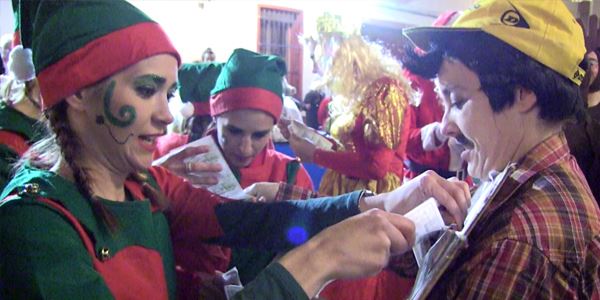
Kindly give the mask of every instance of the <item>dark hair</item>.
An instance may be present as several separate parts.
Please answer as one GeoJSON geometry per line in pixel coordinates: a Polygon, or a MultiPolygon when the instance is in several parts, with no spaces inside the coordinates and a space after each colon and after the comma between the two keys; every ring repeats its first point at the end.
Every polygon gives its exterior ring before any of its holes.
{"type": "Polygon", "coordinates": [[[318,113],[320,104],[325,97],[324,93],[318,90],[310,90],[305,96],[303,101],[305,105],[311,104],[309,109],[304,108],[307,110],[306,116],[306,124],[310,127],[315,129],[319,129],[318,113]]]}
{"type": "Polygon", "coordinates": [[[209,115],[204,115],[202,116],[193,116],[187,119],[186,124],[185,123],[186,129],[189,133],[189,139],[187,143],[192,142],[204,137],[212,122],[213,122],[213,118],[209,115]]]}
{"type": "Polygon", "coordinates": [[[437,74],[445,57],[452,57],[462,62],[478,76],[481,83],[481,88],[488,97],[492,108],[494,112],[500,112],[514,103],[514,92],[516,88],[521,87],[533,91],[537,97],[537,105],[540,110],[540,119],[550,122],[558,122],[572,118],[581,119],[584,115],[584,100],[578,86],[562,75],[538,62],[506,43],[482,31],[448,34],[431,45],[432,50],[420,56],[412,49],[407,48],[402,59],[405,67],[415,74],[428,78],[434,78],[437,74]]]}
{"type": "Polygon", "coordinates": [[[314,105],[318,105],[322,100],[325,96],[324,93],[318,90],[310,90],[305,96],[303,102],[309,104],[314,105]]]}
{"type": "MultiPolygon", "coordinates": [[[[110,232],[114,232],[118,228],[118,224],[117,220],[103,204],[97,196],[93,195],[87,174],[87,170],[79,165],[79,156],[82,146],[81,141],[75,133],[70,124],[67,115],[68,103],[64,100],[45,111],[46,135],[37,142],[35,142],[15,165],[14,170],[15,172],[26,165],[30,165],[37,168],[42,169],[49,170],[62,159],[68,164],[72,171],[74,181],[78,190],[84,197],[90,201],[94,213],[108,228],[110,232]]],[[[168,206],[167,198],[162,193],[151,186],[145,180],[145,176],[140,174],[131,174],[129,178],[133,179],[142,186],[142,191],[147,198],[157,207],[164,211],[168,206]]]]}
{"type": "MultiPolygon", "coordinates": [[[[600,76],[597,75],[595,79],[590,83],[589,84],[589,88],[588,93],[593,93],[599,91],[600,91],[600,76]]],[[[595,52],[596,55],[599,60],[600,58],[600,48],[596,48],[596,49],[592,51],[595,52]]],[[[591,68],[591,64],[588,69],[587,67],[586,70],[592,69],[591,68]]],[[[587,63],[587,58],[586,61],[587,63]]]]}
{"type": "Polygon", "coordinates": [[[206,55],[215,55],[212,49],[209,47],[210,48],[206,48],[204,52],[203,51],[201,58],[203,62],[204,60],[206,55]]]}

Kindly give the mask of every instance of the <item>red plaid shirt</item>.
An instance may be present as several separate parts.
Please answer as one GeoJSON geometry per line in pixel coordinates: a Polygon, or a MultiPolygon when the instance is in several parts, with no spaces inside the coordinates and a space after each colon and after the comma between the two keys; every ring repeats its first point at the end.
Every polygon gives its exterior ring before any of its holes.
{"type": "Polygon", "coordinates": [[[553,136],[532,149],[521,161],[516,170],[501,188],[469,238],[469,246],[449,268],[430,295],[430,299],[583,299],[600,299],[600,211],[580,170],[570,153],[563,134],[553,136]]]}
{"type": "Polygon", "coordinates": [[[318,192],[298,186],[281,182],[279,186],[278,190],[274,199],[272,202],[278,202],[288,200],[301,200],[319,197],[318,192]]]}

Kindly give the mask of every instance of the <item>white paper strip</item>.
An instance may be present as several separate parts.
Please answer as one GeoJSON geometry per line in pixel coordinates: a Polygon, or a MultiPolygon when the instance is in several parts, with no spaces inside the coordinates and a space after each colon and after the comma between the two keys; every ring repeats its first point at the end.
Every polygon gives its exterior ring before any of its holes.
{"type": "MultiPolygon", "coordinates": [[[[172,156],[189,147],[196,147],[202,145],[209,146],[209,151],[184,160],[184,163],[193,162],[216,163],[220,164],[222,166],[222,170],[218,173],[218,184],[206,187],[203,187],[214,193],[224,197],[239,200],[249,198],[243,191],[232,171],[229,167],[224,157],[215,142],[212,136],[207,136],[172,150],[169,153],[153,162],[153,165],[160,165],[172,156]]],[[[203,176],[208,175],[201,172],[191,173],[188,176],[203,176]]],[[[203,186],[195,186],[199,188],[203,186]]]]}
{"type": "Polygon", "coordinates": [[[312,130],[308,129],[305,125],[294,120],[292,122],[288,127],[291,132],[301,138],[303,138],[313,143],[318,149],[329,150],[333,149],[333,143],[326,138],[317,133],[312,130]]]}
{"type": "Polygon", "coordinates": [[[433,198],[429,198],[429,199],[419,205],[404,215],[406,217],[415,223],[416,231],[415,241],[417,242],[428,235],[433,232],[439,231],[445,228],[446,226],[439,210],[437,201],[433,198]]]}

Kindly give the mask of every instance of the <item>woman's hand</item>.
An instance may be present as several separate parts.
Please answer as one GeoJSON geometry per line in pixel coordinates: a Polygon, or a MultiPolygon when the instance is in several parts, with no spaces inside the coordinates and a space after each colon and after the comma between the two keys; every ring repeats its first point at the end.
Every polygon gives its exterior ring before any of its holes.
{"type": "Polygon", "coordinates": [[[303,245],[289,252],[278,261],[286,268],[304,289],[309,298],[313,297],[321,288],[327,282],[334,279],[347,279],[365,277],[378,273],[387,265],[391,255],[398,255],[410,250],[414,242],[415,227],[411,221],[402,216],[377,209],[373,209],[345,220],[324,230],[303,245]]]}
{"type": "Polygon", "coordinates": [[[426,200],[432,197],[436,199],[438,203],[442,208],[443,215],[447,212],[458,227],[461,228],[467,213],[471,198],[468,184],[455,178],[450,179],[446,179],[431,171],[427,171],[402,185],[391,192],[381,194],[374,196],[361,199],[359,206],[362,211],[368,210],[375,207],[391,212],[402,214],[406,213],[426,200]]]}
{"type": "Polygon", "coordinates": [[[255,183],[251,185],[244,189],[244,191],[247,195],[251,196],[251,200],[255,202],[270,202],[274,201],[280,187],[280,183],[270,182],[258,182],[260,183],[255,183]]]}
{"type": "Polygon", "coordinates": [[[192,158],[196,155],[209,152],[209,147],[202,145],[195,147],[189,147],[171,157],[162,163],[160,166],[164,167],[175,174],[186,179],[189,182],[195,185],[206,186],[214,185],[218,183],[218,173],[222,170],[222,166],[217,163],[191,162],[186,162],[186,159],[192,158]]]}
{"type": "Polygon", "coordinates": [[[278,128],[283,137],[287,140],[289,140],[290,136],[290,132],[288,127],[290,126],[291,122],[290,120],[285,118],[281,117],[278,122],[277,125],[278,128]]]}

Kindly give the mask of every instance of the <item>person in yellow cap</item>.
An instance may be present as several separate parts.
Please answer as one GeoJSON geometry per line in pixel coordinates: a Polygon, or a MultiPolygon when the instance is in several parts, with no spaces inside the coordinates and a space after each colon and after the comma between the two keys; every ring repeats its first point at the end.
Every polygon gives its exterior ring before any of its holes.
{"type": "MultiPolygon", "coordinates": [[[[562,129],[566,121],[579,115],[584,108],[579,86],[584,75],[581,66],[585,53],[582,29],[562,1],[479,0],[461,15],[451,27],[421,27],[405,29],[404,34],[417,46],[426,52],[421,55],[411,52],[403,60],[405,66],[416,74],[436,80],[444,110],[441,132],[456,139],[466,147],[461,156],[468,164],[468,174],[483,181],[482,186],[492,187],[472,199],[473,207],[483,208],[476,216],[468,216],[468,229],[462,238],[469,246],[454,250],[442,259],[447,265],[438,264],[431,272],[442,276],[426,283],[433,289],[422,288],[427,284],[417,283],[412,295],[413,299],[591,299],[600,297],[600,211],[576,162],[570,154],[562,129]]],[[[437,253],[444,244],[439,242],[429,252],[437,253]]]]}
{"type": "MultiPolygon", "coordinates": [[[[233,299],[310,299],[328,280],[363,276],[379,271],[393,254],[403,253],[411,248],[415,225],[402,215],[428,198],[462,190],[466,186],[431,175],[420,178],[422,183],[386,194],[369,196],[362,191],[310,201],[290,201],[275,203],[257,203],[227,199],[193,186],[163,168],[151,165],[157,137],[162,135],[173,118],[168,109],[168,102],[176,89],[180,56],[161,27],[127,1],[20,1],[22,44],[31,50],[42,97],[42,108],[46,116],[47,134],[24,154],[15,169],[15,175],[0,196],[0,299],[176,299],[176,265],[185,265],[180,251],[190,252],[208,241],[228,246],[242,246],[288,252],[269,266],[233,299]],[[300,246],[288,237],[288,231],[303,227],[307,239],[300,246]],[[435,191],[422,188],[426,182],[443,185],[442,189],[435,191]]],[[[458,223],[463,220],[470,196],[465,193],[442,199],[458,223]]],[[[207,254],[198,250],[195,255],[201,257],[207,254]]]]}

